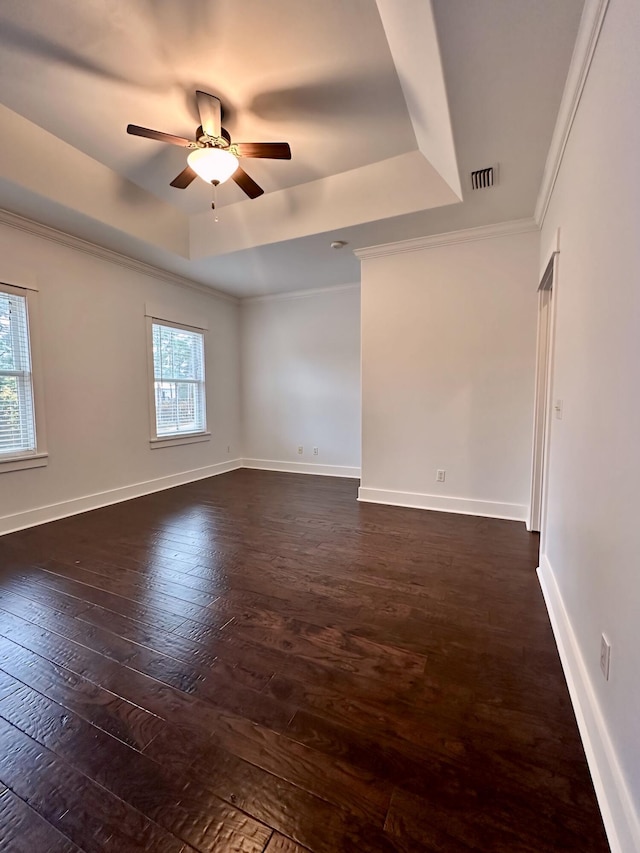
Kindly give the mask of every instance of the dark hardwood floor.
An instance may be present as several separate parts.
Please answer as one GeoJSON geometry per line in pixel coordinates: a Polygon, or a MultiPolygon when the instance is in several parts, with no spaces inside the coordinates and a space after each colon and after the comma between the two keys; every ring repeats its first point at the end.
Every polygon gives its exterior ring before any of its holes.
{"type": "Polygon", "coordinates": [[[518,523],[356,503],[356,481],[242,470],[0,538],[0,849],[5,853],[240,851],[247,853],[477,851],[607,851],[608,847],[536,575],[538,539],[518,523]]]}

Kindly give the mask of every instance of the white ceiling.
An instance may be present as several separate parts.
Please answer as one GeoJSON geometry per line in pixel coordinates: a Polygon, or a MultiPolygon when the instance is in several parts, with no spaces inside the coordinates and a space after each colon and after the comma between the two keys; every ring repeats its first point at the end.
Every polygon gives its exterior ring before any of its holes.
{"type": "Polygon", "coordinates": [[[187,4],[165,0],[4,0],[0,9],[0,113],[0,206],[239,296],[324,286],[358,280],[358,267],[351,248],[532,215],[583,4],[582,0],[439,0],[348,0],[302,3],[298,0],[192,0],[187,4]],[[218,189],[219,223],[212,222],[210,188],[199,180],[183,191],[168,184],[184,166],[186,150],[126,135],[127,122],[192,137],[198,123],[194,94],[197,87],[220,96],[225,109],[224,123],[235,141],[289,141],[293,161],[244,160],[242,165],[267,191],[251,201],[230,181],[218,189]],[[499,185],[472,195],[467,184],[469,170],[499,163],[499,185]],[[339,254],[327,247],[337,236],[350,242],[339,254]],[[32,167],[37,156],[42,172],[32,167]]]}

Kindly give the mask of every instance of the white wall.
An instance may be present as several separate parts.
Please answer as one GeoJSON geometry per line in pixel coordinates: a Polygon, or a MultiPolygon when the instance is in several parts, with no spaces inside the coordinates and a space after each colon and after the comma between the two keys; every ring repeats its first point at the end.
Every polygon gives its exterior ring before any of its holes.
{"type": "Polygon", "coordinates": [[[639,51],[640,7],[635,0],[611,0],[544,224],[541,246],[551,244],[556,228],[560,229],[559,271],[555,294],[557,310],[556,345],[553,397],[563,399],[563,418],[552,422],[547,522],[543,531],[544,550],[543,573],[560,595],[555,601],[556,613],[576,640],[570,678],[578,684],[589,720],[587,737],[595,744],[607,794],[620,837],[618,851],[640,850],[640,573],[640,528],[638,517],[640,478],[640,169],[639,51]],[[606,632],[612,645],[610,681],[606,682],[599,669],[600,632],[606,632]]]}
{"type": "Polygon", "coordinates": [[[525,519],[529,495],[536,324],[536,296],[539,234],[530,232],[390,254],[362,260],[362,415],[363,435],[361,499],[525,519]],[[437,468],[446,470],[446,482],[435,483],[437,468]]]}
{"type": "Polygon", "coordinates": [[[357,477],[360,465],[360,296],[358,285],[348,287],[288,296],[244,301],[242,308],[242,412],[244,431],[244,454],[247,464],[291,470],[305,470],[357,477]],[[297,453],[298,445],[305,447],[302,456],[297,453]],[[318,456],[312,455],[314,445],[320,450],[318,456]]]}
{"type": "Polygon", "coordinates": [[[239,457],[239,305],[190,288],[161,280],[4,224],[0,228],[0,280],[27,277],[39,287],[40,338],[44,384],[46,428],[49,459],[47,467],[0,473],[0,532],[135,494],[125,488],[141,483],[149,484],[137,491],[144,491],[162,484],[150,482],[178,475],[205,468],[239,457]],[[145,302],[161,303],[206,319],[209,325],[206,366],[208,421],[212,436],[210,442],[152,450],[149,445],[150,434],[145,313],[145,302]]]}

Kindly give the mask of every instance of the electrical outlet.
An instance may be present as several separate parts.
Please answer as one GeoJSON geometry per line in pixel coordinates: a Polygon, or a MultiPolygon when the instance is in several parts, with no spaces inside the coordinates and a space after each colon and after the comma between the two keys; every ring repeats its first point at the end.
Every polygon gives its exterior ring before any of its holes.
{"type": "Polygon", "coordinates": [[[300,455],[304,454],[303,453],[303,446],[301,445],[299,445],[297,449],[297,453],[300,455]]]}
{"type": "Polygon", "coordinates": [[[562,419],[563,415],[563,400],[559,399],[555,401],[554,407],[554,411],[556,419],[562,419]]]}
{"type": "Polygon", "coordinates": [[[231,447],[229,444],[227,447],[227,453],[228,455],[231,451],[231,447]]]}
{"type": "Polygon", "coordinates": [[[319,454],[319,448],[317,447],[313,447],[313,454],[314,456],[318,456],[319,454]]]}
{"type": "Polygon", "coordinates": [[[602,633],[601,638],[600,663],[600,667],[605,678],[605,680],[609,680],[611,646],[606,636],[602,633]]]}
{"type": "Polygon", "coordinates": [[[436,475],[436,482],[445,482],[446,471],[442,469],[438,469],[436,475]]]}

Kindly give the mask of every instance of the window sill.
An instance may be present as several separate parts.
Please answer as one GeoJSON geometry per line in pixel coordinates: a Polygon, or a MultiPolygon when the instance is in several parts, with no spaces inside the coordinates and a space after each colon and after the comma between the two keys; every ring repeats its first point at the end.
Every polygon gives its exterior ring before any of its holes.
{"type": "Polygon", "coordinates": [[[37,453],[28,455],[8,457],[4,458],[0,457],[0,473],[4,473],[14,471],[46,466],[48,463],[48,453],[37,453]]]}
{"type": "Polygon", "coordinates": [[[209,441],[211,437],[211,432],[204,432],[202,433],[181,435],[156,438],[150,440],[149,444],[151,449],[156,449],[203,442],[209,441]]]}

